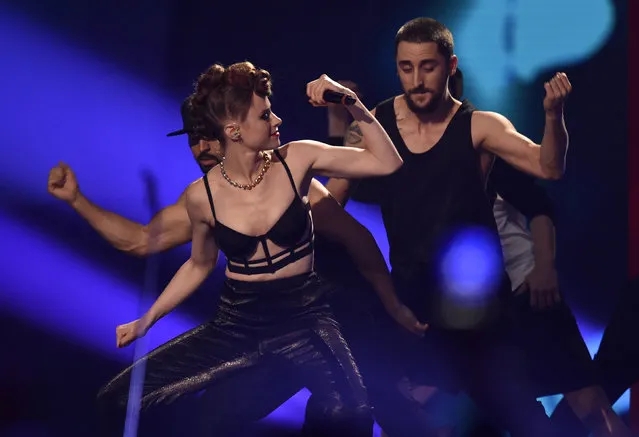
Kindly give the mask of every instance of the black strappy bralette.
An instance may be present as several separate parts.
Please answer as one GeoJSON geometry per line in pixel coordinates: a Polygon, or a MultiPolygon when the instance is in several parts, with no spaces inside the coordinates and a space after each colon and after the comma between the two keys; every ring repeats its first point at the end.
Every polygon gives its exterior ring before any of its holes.
{"type": "Polygon", "coordinates": [[[298,192],[290,170],[277,148],[274,152],[283,165],[294,191],[295,195],[290,205],[268,232],[259,236],[251,236],[243,234],[223,224],[217,219],[213,202],[213,198],[206,174],[203,178],[215,223],[212,232],[219,249],[225,254],[229,271],[240,274],[249,275],[265,273],[272,273],[304,257],[313,252],[314,241],[313,224],[308,205],[303,202],[298,192]],[[254,260],[248,259],[256,252],[258,243],[261,243],[266,257],[254,260]],[[285,249],[271,256],[267,246],[268,240],[285,249]]]}

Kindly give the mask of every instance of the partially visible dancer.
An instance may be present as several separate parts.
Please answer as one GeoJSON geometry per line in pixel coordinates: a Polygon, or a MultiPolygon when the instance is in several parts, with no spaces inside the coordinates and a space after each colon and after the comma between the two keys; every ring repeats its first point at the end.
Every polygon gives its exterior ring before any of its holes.
{"type": "MultiPolygon", "coordinates": [[[[523,344],[526,348],[538,397],[564,393],[563,405],[568,406],[587,433],[596,436],[627,436],[631,432],[611,407],[617,399],[610,396],[599,375],[597,360],[593,363],[572,311],[561,295],[558,284],[558,277],[555,267],[555,210],[552,201],[545,190],[531,177],[516,170],[501,159],[497,159],[489,178],[489,191],[494,200],[494,212],[500,236],[507,271],[511,280],[513,292],[513,315],[520,324],[523,344]]],[[[463,77],[455,77],[454,89],[459,95],[463,95],[463,77]]],[[[556,428],[561,430],[562,436],[573,434],[553,419],[556,428]]]]}
{"type": "MultiPolygon", "coordinates": [[[[627,390],[639,381],[639,331],[636,319],[639,314],[639,276],[629,281],[627,287],[620,293],[617,305],[605,330],[599,347],[594,359],[598,383],[603,389],[610,403],[615,404],[623,394],[627,390]]],[[[591,434],[589,428],[576,414],[569,399],[563,399],[558,405],[551,416],[552,423],[565,435],[572,437],[586,437],[591,434]]]]}

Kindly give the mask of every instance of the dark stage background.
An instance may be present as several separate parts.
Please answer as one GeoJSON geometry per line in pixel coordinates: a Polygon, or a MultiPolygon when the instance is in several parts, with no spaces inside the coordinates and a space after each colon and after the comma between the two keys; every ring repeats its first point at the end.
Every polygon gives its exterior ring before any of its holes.
{"type": "MultiPolygon", "coordinates": [[[[143,174],[152,174],[162,206],[174,202],[188,183],[200,176],[183,138],[165,138],[165,133],[180,127],[179,106],[198,74],[213,62],[230,63],[248,59],[274,76],[274,109],[283,120],[282,140],[326,138],[326,113],[305,103],[304,85],[324,72],[335,78],[356,80],[369,107],[399,91],[393,59],[393,36],[401,24],[416,16],[429,15],[444,21],[453,31],[466,81],[466,94],[478,107],[505,113],[522,132],[539,141],[543,131],[543,82],[556,71],[567,71],[574,87],[566,115],[571,137],[567,176],[560,182],[546,184],[558,206],[558,264],[563,291],[574,308],[591,349],[595,351],[616,297],[628,278],[628,239],[627,4],[621,0],[480,0],[432,1],[224,2],[197,0],[84,1],[6,0],[0,1],[1,109],[0,237],[3,243],[0,282],[0,436],[92,436],[95,428],[94,397],[100,385],[131,361],[132,350],[115,350],[114,326],[137,317],[148,262],[115,251],[68,207],[46,194],[47,171],[61,159],[74,169],[84,193],[98,204],[135,220],[146,221],[151,215],[143,174]]],[[[152,347],[205,319],[213,310],[222,273],[221,267],[200,291],[148,334],[152,347]]],[[[154,293],[158,293],[188,256],[188,246],[162,255],[154,293]]],[[[306,393],[301,393],[266,420],[296,428],[301,423],[306,393]]],[[[387,246],[377,211],[354,202],[348,209],[372,231],[386,254],[387,246]]],[[[163,414],[158,421],[178,431],[188,421],[186,407],[163,414]]],[[[621,411],[627,410],[627,396],[616,407],[621,411]]],[[[547,399],[549,409],[556,399],[547,399]]]]}

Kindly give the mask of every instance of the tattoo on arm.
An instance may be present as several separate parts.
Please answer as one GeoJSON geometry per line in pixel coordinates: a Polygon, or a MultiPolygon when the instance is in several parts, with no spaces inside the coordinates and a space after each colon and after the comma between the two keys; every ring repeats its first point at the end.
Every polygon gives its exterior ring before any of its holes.
{"type": "Polygon", "coordinates": [[[363,135],[359,126],[357,122],[353,122],[349,127],[346,134],[345,141],[346,145],[358,144],[362,141],[363,135]]]}

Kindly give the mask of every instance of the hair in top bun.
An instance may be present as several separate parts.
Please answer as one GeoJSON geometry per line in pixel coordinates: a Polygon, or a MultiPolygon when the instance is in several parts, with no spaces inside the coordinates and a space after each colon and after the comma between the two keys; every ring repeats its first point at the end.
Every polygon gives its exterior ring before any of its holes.
{"type": "Polygon", "coordinates": [[[203,135],[208,138],[215,138],[223,142],[223,122],[231,117],[241,120],[245,119],[251,105],[254,93],[262,97],[267,97],[271,95],[272,82],[268,71],[259,69],[249,62],[234,63],[226,68],[218,63],[213,65],[200,75],[195,84],[195,91],[190,98],[190,103],[193,114],[193,118],[197,120],[203,135]]]}

